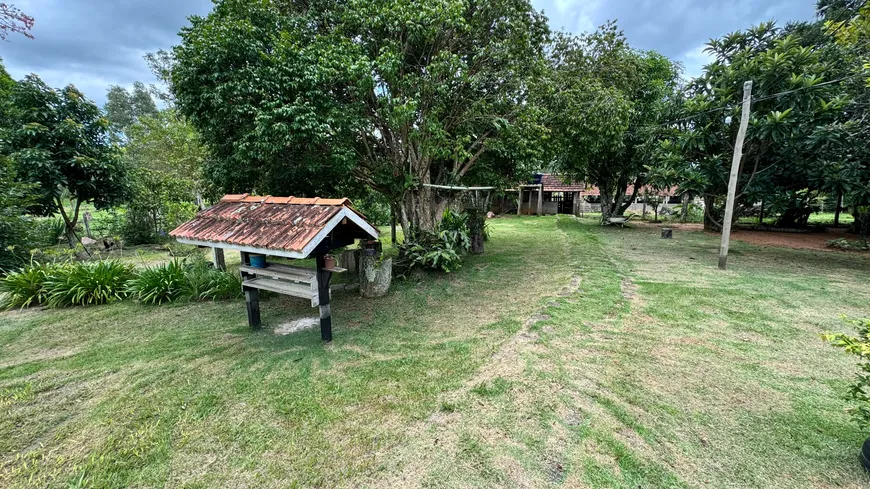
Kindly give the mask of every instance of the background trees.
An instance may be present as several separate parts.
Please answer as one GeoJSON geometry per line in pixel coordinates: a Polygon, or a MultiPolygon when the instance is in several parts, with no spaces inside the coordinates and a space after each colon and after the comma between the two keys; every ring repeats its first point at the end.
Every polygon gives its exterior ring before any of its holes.
{"type": "Polygon", "coordinates": [[[111,125],[111,129],[122,136],[132,125],[143,117],[155,117],[158,113],[158,109],[144,83],[136,81],[131,92],[122,87],[116,85],[110,86],[107,92],[107,101],[104,107],[105,115],[111,125]]]}
{"type": "Polygon", "coordinates": [[[549,31],[544,17],[525,0],[422,2],[403,1],[301,2],[284,1],[265,4],[224,0],[205,18],[192,19],[192,27],[182,32],[183,43],[174,50],[178,62],[172,71],[172,86],[179,108],[201,132],[215,158],[207,171],[211,178],[225,189],[269,191],[278,186],[285,193],[325,191],[348,174],[391,199],[407,234],[414,228],[432,229],[447,201],[424,184],[460,184],[488,150],[494,150],[524,129],[536,125],[528,87],[544,68],[543,50],[549,31]]]}
{"type": "Polygon", "coordinates": [[[706,67],[703,75],[687,84],[684,117],[673,124],[678,130],[673,148],[679,148],[685,170],[700,171],[705,203],[705,228],[720,229],[733,145],[737,130],[743,81],[754,81],[752,112],[742,160],[736,203],[736,216],[762,201],[770,211],[779,215],[780,224],[791,227],[805,225],[812,210],[811,203],[822,189],[815,182],[824,181],[825,157],[819,145],[823,138],[818,138],[821,129],[840,120],[850,99],[827,77],[828,67],[817,49],[802,45],[796,34],[785,33],[769,22],[745,31],[732,33],[724,38],[711,40],[706,50],[717,58],[706,67]]]}
{"type": "Polygon", "coordinates": [[[558,36],[551,55],[552,75],[552,93],[548,98],[554,142],[555,168],[559,173],[596,185],[600,188],[602,216],[622,215],[634,199],[634,195],[626,196],[627,189],[633,184],[635,194],[645,182],[646,165],[652,162],[652,152],[662,131],[661,124],[673,111],[672,106],[676,93],[679,70],[674,63],[657,53],[632,50],[614,23],[609,23],[593,33],[577,37],[564,35],[558,36]]]}

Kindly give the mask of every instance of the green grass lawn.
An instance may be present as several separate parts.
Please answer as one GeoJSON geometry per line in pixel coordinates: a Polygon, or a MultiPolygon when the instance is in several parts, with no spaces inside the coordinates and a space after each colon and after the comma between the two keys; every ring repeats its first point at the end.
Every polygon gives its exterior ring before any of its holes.
{"type": "Polygon", "coordinates": [[[271,330],[283,322],[316,313],[301,300],[277,297],[262,302],[264,331],[247,329],[243,302],[183,304],[147,308],[133,303],[63,310],[29,310],[0,313],[0,487],[596,487],[803,488],[866,487],[869,482],[856,460],[864,437],[844,413],[843,380],[853,373],[853,361],[819,340],[821,331],[843,328],[837,316],[870,316],[870,256],[765,248],[734,242],[727,273],[716,269],[717,237],[678,231],[673,240],[659,240],[657,227],[601,228],[596,221],[559,217],[500,218],[491,222],[492,237],[483,256],[470,257],[458,273],[396,282],[387,298],[364,300],[340,291],[333,295],[334,343],[323,345],[316,329],[277,337],[271,330]]]}

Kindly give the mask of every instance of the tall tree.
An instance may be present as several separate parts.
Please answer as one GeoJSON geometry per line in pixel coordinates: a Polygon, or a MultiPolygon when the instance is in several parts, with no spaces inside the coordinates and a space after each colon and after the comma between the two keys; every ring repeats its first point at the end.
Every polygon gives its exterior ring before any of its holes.
{"type": "Polygon", "coordinates": [[[825,29],[842,51],[841,69],[846,69],[851,76],[842,86],[854,103],[843,110],[848,119],[845,123],[828,125],[816,138],[818,144],[831,152],[833,157],[828,160],[825,184],[838,191],[845,205],[850,208],[855,219],[855,226],[865,241],[870,233],[870,131],[867,121],[870,116],[870,49],[870,0],[821,0],[819,4],[819,13],[825,23],[825,29]],[[826,8],[828,2],[837,4],[837,10],[826,8]]]}
{"type": "Polygon", "coordinates": [[[529,85],[545,66],[543,52],[549,32],[545,17],[524,0],[363,0],[314,2],[287,0],[256,1],[222,0],[206,18],[192,18],[190,27],[182,30],[182,44],[173,49],[177,62],[172,71],[172,87],[179,109],[199,129],[215,158],[208,172],[220,185],[230,190],[276,190],[289,193],[325,190],[347,174],[389,197],[399,211],[402,227],[410,234],[414,228],[431,229],[439,219],[447,200],[426,184],[461,184],[487,151],[503,146],[507,135],[532,122],[529,85]]]}
{"type": "Polygon", "coordinates": [[[626,196],[628,186],[633,186],[635,194],[645,182],[646,165],[650,164],[657,140],[662,131],[661,124],[668,117],[676,93],[679,67],[658,53],[633,50],[614,23],[609,23],[593,33],[577,37],[565,35],[558,37],[551,55],[553,94],[549,95],[556,152],[555,165],[559,172],[577,179],[581,179],[600,187],[602,218],[622,215],[634,199],[634,195],[626,196]]]}
{"type": "Polygon", "coordinates": [[[173,109],[166,109],[153,116],[144,116],[129,128],[125,156],[132,167],[144,169],[161,174],[166,178],[179,182],[190,191],[188,200],[195,200],[199,203],[203,203],[203,196],[210,188],[203,175],[203,169],[208,157],[208,152],[194,128],[173,109]]]}
{"type": "Polygon", "coordinates": [[[64,218],[68,238],[71,246],[76,242],[75,227],[78,221],[81,203],[90,202],[101,208],[120,203],[128,194],[128,183],[126,167],[122,162],[120,151],[110,140],[108,123],[97,106],[71,85],[63,89],[52,89],[35,75],[30,75],[13,86],[10,97],[11,105],[7,122],[3,130],[3,152],[14,162],[18,176],[23,181],[39,185],[34,211],[46,215],[59,214],[64,218]],[[71,210],[67,210],[64,199],[65,192],[69,194],[71,210]]]}
{"type": "Polygon", "coordinates": [[[149,90],[143,82],[135,81],[132,91],[117,85],[110,86],[107,91],[107,101],[104,107],[106,117],[110,123],[112,130],[118,133],[126,133],[133,124],[144,117],[153,117],[157,115],[158,110],[149,90]]]}

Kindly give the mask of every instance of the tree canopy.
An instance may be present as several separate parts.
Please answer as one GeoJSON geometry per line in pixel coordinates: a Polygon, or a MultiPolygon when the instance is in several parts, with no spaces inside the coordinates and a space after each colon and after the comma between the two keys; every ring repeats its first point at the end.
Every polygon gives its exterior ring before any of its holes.
{"type": "Polygon", "coordinates": [[[35,192],[36,204],[30,209],[39,214],[48,215],[60,213],[66,222],[68,237],[72,241],[82,202],[90,202],[99,208],[108,207],[122,202],[128,196],[128,174],[119,150],[110,140],[109,123],[102,115],[98,107],[72,85],[62,89],[49,88],[37,75],[30,75],[10,88],[8,115],[3,128],[3,152],[14,163],[19,180],[40,185],[35,192]],[[68,212],[64,204],[65,192],[72,201],[73,209],[68,212]]]}
{"type": "Polygon", "coordinates": [[[111,126],[112,130],[118,133],[126,133],[132,125],[144,117],[157,115],[158,109],[147,87],[142,82],[138,81],[133,84],[132,92],[118,85],[111,85],[107,91],[107,101],[104,107],[105,115],[111,126]]]}
{"type": "Polygon", "coordinates": [[[549,104],[555,143],[555,169],[562,174],[599,186],[603,217],[622,214],[634,199],[625,193],[631,184],[636,191],[645,183],[646,164],[651,164],[653,144],[662,132],[660,125],[673,110],[679,72],[678,66],[658,53],[632,49],[614,23],[609,23],[595,32],[576,37],[564,35],[558,37],[551,54],[552,82],[549,104]]]}
{"type": "Polygon", "coordinates": [[[182,31],[182,44],[173,50],[177,63],[172,70],[172,89],[181,112],[197,127],[215,157],[207,171],[225,189],[310,193],[323,191],[350,176],[389,197],[407,232],[416,227],[430,229],[438,219],[446,201],[424,184],[459,184],[488,151],[505,150],[536,125],[536,107],[530,103],[529,86],[545,67],[544,50],[549,33],[545,17],[533,9],[527,0],[465,1],[356,0],[349,2],[318,2],[222,0],[206,18],[192,18],[192,26],[182,31]]]}

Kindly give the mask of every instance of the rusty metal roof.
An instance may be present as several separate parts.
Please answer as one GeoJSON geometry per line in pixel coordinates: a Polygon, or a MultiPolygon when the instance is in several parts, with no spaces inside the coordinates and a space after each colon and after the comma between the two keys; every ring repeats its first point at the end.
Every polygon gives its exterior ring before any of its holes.
{"type": "Polygon", "coordinates": [[[240,249],[251,249],[275,251],[285,256],[304,257],[340,222],[352,222],[373,238],[378,238],[378,232],[361,214],[352,207],[349,199],[334,199],[258,196],[251,196],[247,194],[224,195],[217,204],[200,212],[191,220],[171,231],[169,235],[183,242],[205,245],[226,245],[240,249]]]}

